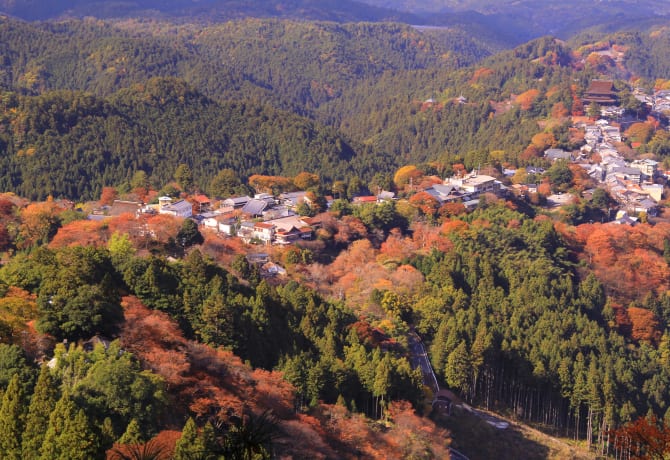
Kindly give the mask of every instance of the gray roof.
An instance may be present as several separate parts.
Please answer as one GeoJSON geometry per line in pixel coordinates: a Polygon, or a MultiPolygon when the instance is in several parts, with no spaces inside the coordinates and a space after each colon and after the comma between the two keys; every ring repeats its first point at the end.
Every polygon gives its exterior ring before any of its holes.
{"type": "Polygon", "coordinates": [[[639,169],[628,167],[617,167],[612,169],[612,173],[616,173],[628,175],[638,176],[642,173],[639,169]]]}
{"type": "Polygon", "coordinates": [[[142,207],[142,203],[138,202],[130,201],[115,200],[107,213],[111,216],[118,216],[122,214],[129,213],[134,214],[142,207]]]}
{"type": "Polygon", "coordinates": [[[253,215],[261,215],[268,205],[267,201],[261,200],[252,199],[243,206],[242,212],[246,214],[253,215]]]}
{"type": "Polygon", "coordinates": [[[639,207],[649,209],[653,208],[657,206],[658,206],[656,202],[648,198],[639,201],[636,205],[636,207],[639,207]]]}
{"type": "Polygon", "coordinates": [[[181,200],[174,203],[169,204],[164,206],[163,209],[177,212],[184,211],[192,209],[192,205],[189,201],[181,200]]]}
{"type": "Polygon", "coordinates": [[[303,191],[296,191],[298,192],[293,192],[283,193],[279,195],[279,199],[285,202],[290,201],[294,206],[298,204],[300,200],[304,198],[305,197],[307,192],[303,191]]]}
{"type": "Polygon", "coordinates": [[[243,196],[239,197],[230,197],[223,201],[223,203],[227,203],[232,206],[236,207],[237,206],[242,206],[251,200],[252,199],[248,196],[243,196]]]}
{"type": "Polygon", "coordinates": [[[435,198],[440,201],[444,201],[448,197],[458,191],[457,187],[451,185],[447,185],[435,184],[425,190],[425,192],[429,194],[435,198]]]}

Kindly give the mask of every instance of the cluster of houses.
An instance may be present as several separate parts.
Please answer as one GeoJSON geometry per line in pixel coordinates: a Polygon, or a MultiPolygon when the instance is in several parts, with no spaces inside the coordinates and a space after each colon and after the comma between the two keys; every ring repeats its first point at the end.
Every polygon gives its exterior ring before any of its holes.
{"type": "MultiPolygon", "coordinates": [[[[214,231],[224,236],[238,237],[247,243],[286,245],[302,240],[312,239],[320,224],[319,219],[298,215],[297,208],[304,203],[311,206],[309,195],[303,191],[296,191],[275,196],[265,193],[257,194],[253,197],[248,196],[232,197],[218,202],[216,210],[206,195],[195,195],[186,200],[175,200],[169,197],[158,197],[158,203],[146,205],[138,202],[116,200],[112,205],[99,208],[89,217],[93,219],[102,219],[129,213],[137,216],[160,214],[183,218],[191,218],[204,228],[214,231]]],[[[424,190],[442,204],[450,202],[462,202],[467,208],[474,209],[479,202],[479,196],[483,193],[491,193],[500,194],[505,192],[505,187],[496,178],[473,171],[472,173],[447,179],[441,184],[436,184],[424,190]]],[[[395,193],[381,190],[377,195],[355,197],[352,201],[353,205],[382,202],[395,199],[395,193]]],[[[332,203],[332,197],[325,197],[328,208],[332,203]]]]}
{"type": "Polygon", "coordinates": [[[619,208],[630,215],[642,213],[652,216],[657,215],[663,192],[663,185],[656,183],[656,179],[662,175],[658,162],[650,159],[645,159],[630,161],[625,160],[615,146],[615,142],[621,142],[622,138],[618,127],[612,126],[605,120],[601,119],[590,125],[580,125],[585,131],[585,138],[586,144],[582,147],[580,159],[589,154],[597,153],[601,158],[600,163],[596,164],[583,161],[577,161],[580,166],[602,187],[606,189],[619,205],[619,208]]]}
{"type": "Polygon", "coordinates": [[[247,243],[254,242],[265,244],[290,244],[298,240],[311,239],[314,231],[320,225],[316,219],[297,215],[295,209],[302,203],[310,203],[306,192],[300,191],[282,194],[277,197],[264,193],[252,197],[246,196],[229,198],[220,202],[218,209],[213,209],[212,202],[204,195],[196,195],[186,200],[175,200],[170,197],[158,197],[158,204],[143,204],[138,202],[117,200],[110,206],[100,207],[92,213],[90,219],[102,219],[129,213],[136,216],[160,214],[183,218],[191,218],[203,227],[227,236],[237,236],[247,243]]]}
{"type": "MultiPolygon", "coordinates": [[[[550,162],[562,160],[579,165],[601,188],[605,189],[616,202],[619,213],[615,223],[633,223],[637,220],[634,216],[643,213],[649,216],[657,216],[663,193],[663,185],[656,183],[658,178],[665,174],[660,170],[658,161],[647,159],[627,161],[615,147],[623,140],[619,127],[611,125],[607,120],[601,119],[592,124],[580,123],[574,126],[585,131],[585,143],[578,152],[570,152],[559,149],[549,149],[544,152],[545,158],[550,162]],[[593,154],[599,154],[600,162],[588,161],[593,154]]],[[[513,189],[531,193],[537,191],[537,185],[522,184],[513,186],[513,189]]],[[[545,170],[538,168],[529,168],[527,172],[541,174],[545,170]]],[[[584,191],[584,195],[592,194],[593,190],[584,191]]],[[[511,170],[506,172],[510,175],[515,172],[511,170]]]]}
{"type": "MultiPolygon", "coordinates": [[[[605,119],[601,119],[592,124],[581,123],[575,126],[585,131],[585,144],[581,149],[579,157],[571,160],[579,163],[581,167],[617,201],[620,212],[615,223],[634,223],[635,219],[628,216],[643,213],[652,216],[657,215],[664,188],[657,180],[661,175],[667,177],[666,173],[660,170],[658,162],[648,159],[626,161],[615,146],[622,141],[622,135],[618,126],[613,126],[605,119]],[[599,165],[583,161],[587,156],[597,152],[601,159],[599,165]]],[[[670,112],[670,90],[662,90],[649,94],[640,88],[635,88],[632,95],[644,103],[654,112],[658,114],[670,112]]],[[[602,105],[601,114],[603,118],[619,118],[623,115],[624,109],[616,105],[616,97],[613,97],[613,89],[608,82],[595,82],[590,86],[603,90],[606,94],[606,101],[600,101],[602,105]]]]}
{"type": "Polygon", "coordinates": [[[652,111],[660,113],[670,113],[670,90],[660,90],[656,91],[652,94],[649,94],[640,88],[635,88],[633,92],[635,98],[649,106],[652,111]]]}

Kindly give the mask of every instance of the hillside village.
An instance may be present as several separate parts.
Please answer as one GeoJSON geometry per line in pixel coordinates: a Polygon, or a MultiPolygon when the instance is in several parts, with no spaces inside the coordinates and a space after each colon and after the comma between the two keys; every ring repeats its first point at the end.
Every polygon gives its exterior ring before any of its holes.
{"type": "MultiPolygon", "coordinates": [[[[460,203],[465,211],[471,211],[478,207],[481,195],[488,194],[501,198],[524,200],[539,204],[550,210],[574,203],[576,199],[591,200],[596,189],[606,190],[608,197],[607,212],[601,220],[619,224],[634,225],[641,219],[657,216],[661,210],[665,184],[669,172],[663,170],[662,165],[648,156],[634,160],[620,150],[625,140],[621,120],[625,110],[617,105],[610,84],[596,82],[584,97],[590,104],[605,104],[600,108],[601,118],[574,117],[572,128],[583,133],[583,145],[577,150],[569,151],[558,148],[549,148],[544,151],[543,166],[525,166],[524,173],[535,182],[514,180],[521,168],[507,167],[499,171],[488,167],[485,175],[476,169],[470,172],[462,170],[443,180],[433,177],[429,181],[407,187],[397,193],[379,189],[377,195],[355,196],[348,202],[352,207],[410,198],[420,192],[427,194],[439,206],[460,203]],[[553,193],[541,187],[546,180],[547,167],[558,162],[582,169],[589,188],[553,193]]],[[[313,192],[299,190],[275,195],[264,192],[221,199],[211,199],[203,194],[182,194],[182,198],[158,196],[152,205],[137,201],[115,200],[111,205],[98,207],[88,217],[92,220],[100,220],[129,213],[137,216],[158,214],[194,220],[201,229],[214,232],[226,238],[238,238],[245,243],[268,245],[289,245],[299,241],[313,239],[321,223],[316,211],[329,210],[336,200],[330,195],[317,198],[313,192]]],[[[670,91],[658,91],[650,97],[638,88],[634,93],[635,97],[660,119],[670,103],[670,91]]]]}
{"type": "MultiPolygon", "coordinates": [[[[460,34],[452,26],[423,29],[388,22],[336,23],[253,18],[218,24],[132,19],[46,22],[32,25],[3,16],[0,115],[0,161],[0,325],[0,458],[130,458],[135,448],[154,458],[358,459],[451,458],[500,458],[633,458],[647,452],[634,431],[661,433],[670,456],[670,214],[667,187],[670,176],[670,15],[656,28],[630,32],[631,19],[617,18],[627,29],[614,35],[590,32],[572,38],[544,37],[512,48],[468,22],[460,34]],[[524,430],[525,423],[548,434],[546,440],[524,430]]],[[[581,3],[574,16],[591,16],[581,3]]]]}
{"type": "MultiPolygon", "coordinates": [[[[165,196],[159,197],[157,204],[146,204],[134,201],[115,200],[111,206],[97,208],[88,218],[92,220],[99,220],[130,213],[137,216],[157,214],[192,219],[203,229],[217,233],[224,237],[239,237],[244,243],[286,245],[313,238],[321,223],[318,216],[300,215],[313,204],[307,191],[297,191],[273,195],[266,193],[233,197],[215,201],[200,193],[182,200],[165,196]]],[[[658,162],[650,159],[628,161],[613,147],[621,135],[618,128],[601,119],[593,124],[578,124],[585,132],[586,143],[579,152],[569,152],[558,149],[548,149],[544,154],[550,162],[563,161],[580,166],[597,186],[606,190],[615,202],[611,204],[611,216],[614,223],[635,225],[639,216],[657,216],[663,195],[665,173],[660,170],[658,162]],[[602,160],[598,163],[588,160],[599,154],[602,160]]],[[[538,184],[530,183],[503,185],[516,170],[506,168],[500,178],[474,171],[451,177],[422,189],[416,186],[414,193],[425,192],[441,206],[450,203],[461,203],[466,211],[472,211],[478,206],[482,195],[489,194],[504,198],[530,199],[531,195],[538,193],[538,184]]],[[[358,196],[349,201],[352,206],[378,204],[399,199],[394,192],[380,191],[378,195],[358,196]]],[[[550,208],[573,203],[574,194],[548,195],[544,206],[550,208]]],[[[527,173],[539,178],[547,170],[539,167],[527,167],[527,173]]],[[[335,201],[331,195],[324,198],[329,210],[335,201]]],[[[595,189],[582,190],[582,197],[591,197],[595,189]]]]}

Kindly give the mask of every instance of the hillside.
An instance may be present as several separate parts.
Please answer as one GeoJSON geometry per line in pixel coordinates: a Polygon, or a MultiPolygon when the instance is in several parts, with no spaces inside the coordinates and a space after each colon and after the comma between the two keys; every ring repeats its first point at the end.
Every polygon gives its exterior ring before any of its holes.
{"type": "Polygon", "coordinates": [[[34,199],[44,198],[48,195],[93,199],[98,197],[103,186],[128,184],[136,170],[143,170],[154,184],[168,183],[180,163],[189,163],[199,188],[207,191],[210,180],[222,169],[229,168],[237,171],[241,179],[256,173],[294,175],[304,170],[319,171],[324,180],[335,180],[363,170],[372,159],[357,155],[349,144],[334,131],[303,118],[254,103],[218,103],[206,98],[179,80],[155,79],[119,92],[109,99],[103,99],[77,92],[55,92],[33,97],[14,97],[5,102],[2,119],[4,155],[0,159],[3,169],[12,173],[3,175],[0,187],[34,199]]]}
{"type": "Polygon", "coordinates": [[[183,25],[167,22],[145,22],[133,20],[103,23],[89,20],[57,23],[29,24],[4,18],[0,23],[1,52],[3,56],[1,80],[5,89],[35,92],[54,89],[90,91],[98,95],[108,95],[118,89],[157,76],[182,78],[207,95],[218,100],[252,99],[306,114],[324,102],[337,97],[346,89],[368,78],[378,78],[382,73],[418,69],[453,69],[473,63],[490,53],[470,35],[449,31],[437,37],[400,24],[344,24],[250,19],[209,26],[183,25]]]}
{"type": "Polygon", "coordinates": [[[428,18],[431,24],[447,25],[457,17],[470,17],[473,24],[487,23],[499,34],[511,34],[518,40],[515,44],[546,35],[553,35],[565,39],[586,29],[593,27],[599,27],[610,31],[625,30],[650,20],[657,25],[662,25],[670,13],[670,8],[666,2],[659,0],[600,2],[596,0],[584,1],[573,0],[569,1],[552,0],[539,2],[531,0],[526,1],[454,0],[436,0],[417,3],[413,1],[397,0],[364,0],[370,5],[410,12],[428,18]]]}
{"type": "MultiPolygon", "coordinates": [[[[271,428],[272,437],[261,443],[294,458],[403,458],[421,451],[428,458],[443,458],[450,439],[444,428],[453,428],[455,446],[474,456],[507,446],[506,458],[547,458],[547,454],[588,456],[582,450],[516,427],[501,432],[456,411],[453,417],[426,419],[430,413],[420,371],[409,366],[406,334],[412,324],[425,340],[438,380],[469,401],[507,413],[516,420],[589,442],[593,452],[614,448],[605,442],[606,431],[650,411],[662,413],[667,396],[666,329],[668,318],[668,267],[660,253],[667,242],[667,225],[628,227],[594,224],[576,227],[556,224],[547,216],[521,213],[513,202],[493,199],[473,212],[445,215],[433,224],[420,220],[423,205],[417,202],[340,208],[340,214],[323,215],[319,240],[266,250],[287,269],[287,278],[264,276],[243,254],[259,249],[205,231],[201,244],[189,248],[183,237],[191,222],[160,215],[88,221],[55,200],[15,207],[12,195],[0,200],[5,249],[13,249],[1,269],[0,329],[7,344],[0,345],[0,384],[7,395],[20,400],[46,386],[52,394],[48,412],[77,414],[94,444],[83,450],[91,459],[114,442],[142,442],[167,430],[189,432],[187,420],[192,417],[202,436],[214,428],[212,450],[223,448],[246,423],[271,428]],[[618,286],[631,257],[643,258],[651,268],[647,281],[658,288],[645,296],[628,297],[630,285],[618,286]],[[32,360],[55,356],[50,383],[35,384],[37,373],[32,360]],[[74,347],[94,335],[103,337],[92,352],[74,347]],[[105,350],[105,337],[119,339],[105,350]],[[267,409],[272,409],[272,421],[262,421],[267,409]]],[[[22,425],[4,425],[0,432],[32,444],[51,445],[45,429],[56,421],[22,432],[22,425]]],[[[8,401],[0,406],[0,418],[12,413],[19,422],[28,406],[10,406],[8,401]]],[[[73,441],[59,438],[56,450],[71,446],[73,441]]]]}
{"type": "MultiPolygon", "coordinates": [[[[134,448],[166,450],[178,460],[196,457],[258,458],[446,458],[450,446],[480,458],[582,458],[610,455],[617,448],[642,455],[649,446],[634,436],[654,428],[659,439],[670,438],[670,314],[670,226],[666,210],[670,144],[668,129],[670,34],[650,16],[657,4],[644,2],[634,15],[620,16],[630,3],[570,5],[556,35],[524,40],[550,27],[563,8],[552,0],[537,8],[523,1],[500,10],[489,2],[460,2],[472,10],[433,13],[435,27],[388,22],[344,22],[369,13],[371,21],[384,17],[391,3],[369,9],[347,2],[198,2],[199,17],[190,21],[192,2],[107,4],[115,20],[69,19],[31,23],[0,17],[0,192],[0,338],[0,452],[18,458],[120,458],[134,448]],[[440,412],[431,406],[437,382],[470,405],[497,412],[514,422],[509,430],[494,429],[473,411],[440,412]],[[140,212],[136,200],[153,203],[172,197],[195,219],[170,216],[157,204],[140,212]],[[256,194],[267,212],[224,205],[221,198],[256,194]],[[594,79],[621,108],[587,104],[594,79]],[[430,389],[414,358],[427,355],[434,369],[430,389]],[[417,333],[426,347],[419,353],[409,343],[417,333]],[[564,442],[516,424],[573,440],[564,442]],[[547,152],[569,158],[553,162],[547,152]],[[209,205],[226,212],[213,217],[209,205]]],[[[49,15],[78,15],[99,3],[74,3],[67,13],[57,1],[49,15]]],[[[3,2],[17,13],[35,3],[3,2]]]]}
{"type": "Polygon", "coordinates": [[[253,174],[294,175],[301,171],[318,172],[326,183],[358,177],[365,183],[377,174],[386,184],[393,170],[403,165],[431,163],[436,172],[446,164],[463,163],[468,170],[479,165],[508,163],[520,166],[540,164],[544,143],[532,139],[548,130],[554,147],[575,148],[564,114],[583,112],[579,96],[594,78],[669,77],[665,58],[668,36],[662,28],[649,33],[587,34],[569,44],[547,36],[495,55],[458,31],[413,28],[396,24],[336,24],[252,19],[205,27],[164,23],[70,21],[57,24],[26,24],[6,19],[1,23],[5,94],[2,142],[7,153],[1,160],[9,174],[1,178],[4,187],[35,199],[50,194],[75,198],[95,198],[103,186],[127,183],[138,168],[144,170],[155,183],[164,183],[182,161],[190,164],[203,191],[219,169],[234,168],[243,178],[253,174]],[[619,63],[601,57],[596,51],[610,46],[624,51],[619,63]],[[69,152],[80,152],[56,175],[47,172],[69,152]],[[180,132],[178,143],[169,137],[180,132]],[[38,113],[48,106],[50,114],[38,113]]]}

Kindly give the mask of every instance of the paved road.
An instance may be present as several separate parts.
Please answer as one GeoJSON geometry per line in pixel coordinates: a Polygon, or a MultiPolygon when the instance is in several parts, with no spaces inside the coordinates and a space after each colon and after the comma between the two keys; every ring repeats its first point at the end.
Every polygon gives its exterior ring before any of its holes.
{"type": "Polygon", "coordinates": [[[438,392],[442,397],[446,396],[453,404],[481,418],[486,422],[498,429],[505,429],[509,427],[509,423],[502,419],[490,415],[475,409],[462,401],[454,394],[446,389],[440,390],[439,384],[422,341],[416,332],[413,331],[409,333],[408,341],[411,352],[410,360],[414,368],[421,368],[424,379],[424,384],[430,387],[434,395],[438,396],[438,392]]]}
{"type": "Polygon", "coordinates": [[[410,357],[411,363],[414,368],[421,368],[424,379],[424,384],[430,387],[435,395],[440,390],[438,382],[429,360],[427,353],[422,341],[415,332],[411,332],[408,338],[409,346],[411,353],[410,357]]]}

